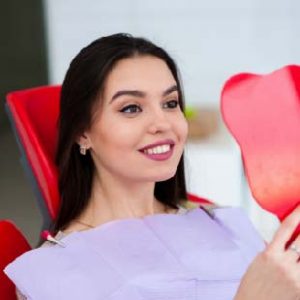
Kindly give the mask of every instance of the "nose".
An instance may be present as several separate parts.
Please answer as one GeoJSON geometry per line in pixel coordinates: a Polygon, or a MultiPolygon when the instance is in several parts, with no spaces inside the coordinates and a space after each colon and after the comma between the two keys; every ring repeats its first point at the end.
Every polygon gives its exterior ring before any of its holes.
{"type": "Polygon", "coordinates": [[[165,132],[171,129],[171,123],[167,115],[167,112],[163,111],[162,109],[158,109],[158,110],[152,112],[150,118],[149,126],[148,129],[149,133],[154,134],[165,132]]]}

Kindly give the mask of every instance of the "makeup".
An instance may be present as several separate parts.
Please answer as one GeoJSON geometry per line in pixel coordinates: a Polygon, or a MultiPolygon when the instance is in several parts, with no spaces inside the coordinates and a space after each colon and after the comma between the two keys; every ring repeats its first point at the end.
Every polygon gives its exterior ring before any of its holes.
{"type": "Polygon", "coordinates": [[[149,144],[139,150],[140,152],[148,158],[154,160],[159,161],[163,161],[168,159],[172,156],[175,143],[172,139],[169,139],[165,140],[159,141],[155,143],[149,144]]]}

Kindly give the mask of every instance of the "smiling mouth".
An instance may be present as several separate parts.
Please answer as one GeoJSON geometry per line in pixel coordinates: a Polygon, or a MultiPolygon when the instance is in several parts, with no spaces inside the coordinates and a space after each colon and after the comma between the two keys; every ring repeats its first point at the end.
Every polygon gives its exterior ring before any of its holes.
{"type": "Polygon", "coordinates": [[[153,144],[149,145],[139,150],[142,154],[143,154],[148,158],[152,160],[159,161],[163,161],[168,159],[172,156],[173,152],[173,149],[175,145],[174,141],[170,140],[165,140],[167,141],[163,141],[153,144]]]}
{"type": "Polygon", "coordinates": [[[169,144],[164,144],[166,145],[162,145],[151,148],[146,149],[142,150],[143,152],[143,153],[152,155],[153,154],[161,154],[169,152],[171,149],[171,145],[169,144]]]}

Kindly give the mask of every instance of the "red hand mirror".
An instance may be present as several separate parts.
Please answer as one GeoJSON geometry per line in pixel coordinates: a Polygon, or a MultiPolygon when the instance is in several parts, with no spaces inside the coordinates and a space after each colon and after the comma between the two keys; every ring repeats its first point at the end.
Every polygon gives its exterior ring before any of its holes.
{"type": "MultiPolygon", "coordinates": [[[[221,97],[221,112],[226,125],[238,143],[241,150],[246,176],[253,196],[261,207],[277,215],[281,221],[300,203],[300,66],[287,66],[267,75],[239,74],[232,77],[224,84],[221,97]]],[[[300,232],[300,225],[293,236],[300,232]]]]}

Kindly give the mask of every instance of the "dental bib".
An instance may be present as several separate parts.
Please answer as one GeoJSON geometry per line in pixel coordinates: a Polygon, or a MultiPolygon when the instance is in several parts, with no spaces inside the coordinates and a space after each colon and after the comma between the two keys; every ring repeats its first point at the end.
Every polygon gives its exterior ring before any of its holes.
{"type": "Polygon", "coordinates": [[[212,218],[203,208],[194,208],[181,215],[171,214],[157,214],[144,217],[111,221],[93,229],[72,233],[61,239],[65,247],[57,245],[35,249],[24,254],[18,258],[6,268],[5,272],[27,298],[35,300],[71,299],[142,300],[210,300],[233,299],[241,279],[249,265],[257,254],[265,248],[264,242],[254,228],[244,211],[238,207],[222,207],[214,209],[212,218]]]}

